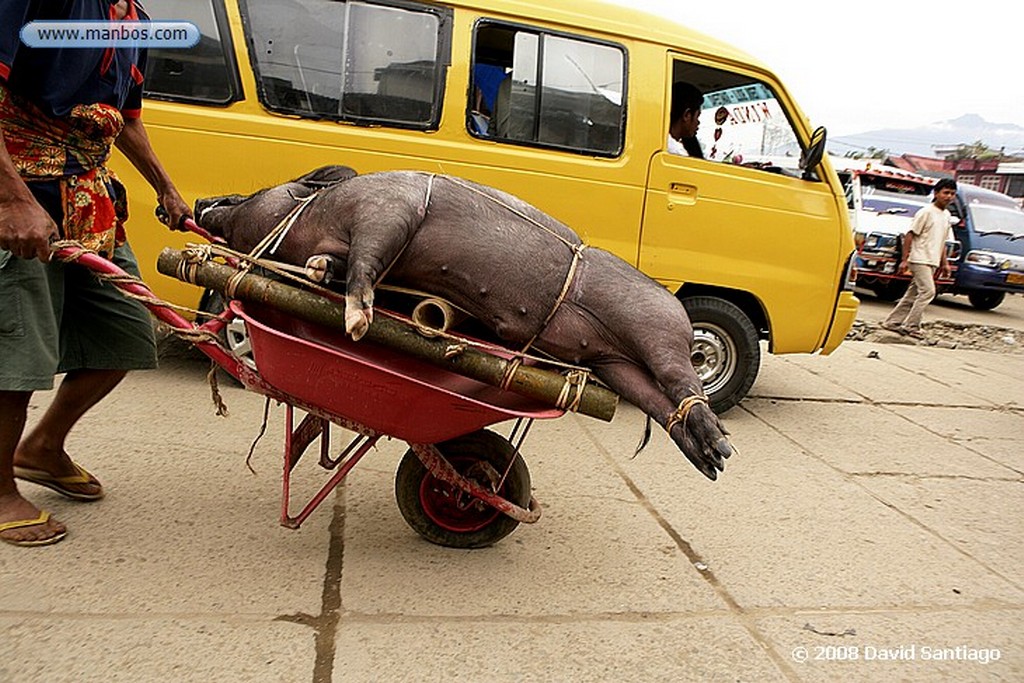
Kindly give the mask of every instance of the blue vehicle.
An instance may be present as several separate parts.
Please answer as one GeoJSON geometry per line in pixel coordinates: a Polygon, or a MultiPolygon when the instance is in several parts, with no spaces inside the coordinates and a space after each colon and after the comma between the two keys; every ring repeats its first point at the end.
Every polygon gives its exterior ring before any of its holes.
{"type": "Polygon", "coordinates": [[[940,291],[967,295],[972,305],[981,310],[992,310],[1003,302],[1006,293],[1024,293],[1024,212],[1014,199],[1003,194],[972,185],[959,184],[956,201],[948,207],[956,220],[953,228],[955,237],[961,246],[957,272],[952,287],[940,287],[940,291]]]}

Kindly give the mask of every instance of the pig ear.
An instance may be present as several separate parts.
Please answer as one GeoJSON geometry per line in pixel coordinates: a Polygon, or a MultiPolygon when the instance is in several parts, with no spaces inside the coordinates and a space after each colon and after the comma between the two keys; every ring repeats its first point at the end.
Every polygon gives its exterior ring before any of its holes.
{"type": "Polygon", "coordinates": [[[317,169],[298,178],[293,181],[313,190],[318,189],[342,182],[356,176],[357,172],[346,166],[335,165],[333,166],[325,166],[317,169]]]}

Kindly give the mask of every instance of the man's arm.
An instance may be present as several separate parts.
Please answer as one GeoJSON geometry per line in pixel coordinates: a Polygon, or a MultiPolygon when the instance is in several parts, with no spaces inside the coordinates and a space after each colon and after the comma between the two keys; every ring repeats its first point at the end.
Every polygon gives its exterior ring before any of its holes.
{"type": "Polygon", "coordinates": [[[944,240],[941,248],[940,257],[940,262],[939,267],[936,273],[937,278],[946,279],[950,277],[951,271],[947,256],[946,242],[952,237],[948,222],[949,218],[945,217],[946,222],[944,236],[944,240]]]}
{"type": "Polygon", "coordinates": [[[905,274],[909,273],[909,257],[915,235],[912,230],[908,230],[903,237],[902,251],[901,260],[898,267],[898,273],[905,274]]]}
{"type": "Polygon", "coordinates": [[[151,145],[141,118],[127,118],[123,129],[115,143],[117,147],[139,171],[156,192],[158,203],[168,212],[170,219],[169,225],[174,229],[184,230],[181,224],[183,219],[192,217],[192,212],[181,196],[157,157],[151,145]]]}
{"type": "Polygon", "coordinates": [[[50,216],[37,202],[17,172],[4,143],[2,126],[0,126],[0,248],[6,249],[19,258],[38,258],[42,261],[48,261],[50,257],[49,241],[59,234],[56,225],[50,216]]]}

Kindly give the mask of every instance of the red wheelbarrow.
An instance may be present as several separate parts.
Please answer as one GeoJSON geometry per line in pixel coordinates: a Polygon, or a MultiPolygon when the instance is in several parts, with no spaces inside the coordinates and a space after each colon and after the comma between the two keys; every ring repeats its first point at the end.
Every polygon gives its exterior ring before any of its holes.
{"type": "Polygon", "coordinates": [[[184,337],[247,388],[287,406],[282,483],[281,525],[296,529],[382,437],[394,437],[410,444],[396,473],[395,492],[401,515],[416,532],[433,543],[461,549],[489,546],[511,533],[520,524],[538,521],[542,509],[532,496],[529,471],[519,451],[534,419],[560,417],[564,410],[450,371],[386,347],[364,341],[353,342],[344,332],[301,320],[273,308],[231,299],[224,313],[198,326],[157,300],[147,286],[99,256],[72,246],[56,250],[54,258],[76,261],[143,301],[156,317],[184,337]],[[321,467],[334,473],[295,516],[289,510],[291,473],[309,446],[319,438],[321,467]],[[252,363],[246,363],[221,345],[217,334],[233,321],[244,320],[252,348],[252,363]],[[330,444],[331,422],[356,434],[349,444],[334,457],[330,444]],[[516,419],[508,438],[484,427],[516,419]],[[295,409],[306,414],[299,420],[295,409]]]}

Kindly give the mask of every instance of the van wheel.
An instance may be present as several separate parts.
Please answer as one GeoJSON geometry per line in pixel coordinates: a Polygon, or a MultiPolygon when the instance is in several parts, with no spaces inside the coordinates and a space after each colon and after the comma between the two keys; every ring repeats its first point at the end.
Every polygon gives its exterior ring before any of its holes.
{"type": "Polygon", "coordinates": [[[991,310],[999,306],[1003,301],[1006,293],[1000,292],[976,291],[972,291],[968,293],[969,302],[977,309],[985,311],[991,310]]]}
{"type": "Polygon", "coordinates": [[[694,341],[691,351],[692,364],[701,380],[712,410],[719,414],[736,405],[747,393],[753,384],[759,371],[760,349],[757,331],[748,316],[735,304],[716,297],[693,297],[682,300],[694,329],[694,341]]]}

